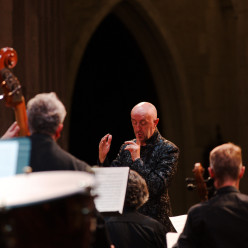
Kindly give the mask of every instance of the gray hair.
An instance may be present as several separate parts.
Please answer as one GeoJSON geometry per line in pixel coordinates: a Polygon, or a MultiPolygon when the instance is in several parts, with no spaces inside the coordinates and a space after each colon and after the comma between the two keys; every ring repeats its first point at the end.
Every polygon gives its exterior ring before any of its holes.
{"type": "Polygon", "coordinates": [[[57,95],[53,92],[49,93],[44,93],[38,94],[33,98],[28,101],[27,106],[28,118],[28,122],[29,128],[31,133],[37,133],[35,132],[41,133],[54,134],[59,124],[63,122],[66,115],[66,111],[64,106],[62,102],[58,99],[57,95]]]}

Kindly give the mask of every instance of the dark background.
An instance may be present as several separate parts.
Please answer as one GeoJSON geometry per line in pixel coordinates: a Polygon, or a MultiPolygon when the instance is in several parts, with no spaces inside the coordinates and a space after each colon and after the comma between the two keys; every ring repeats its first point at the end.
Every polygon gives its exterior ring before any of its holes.
{"type": "Polygon", "coordinates": [[[96,164],[98,156],[97,152],[100,139],[106,134],[109,133],[113,135],[112,143],[109,155],[110,162],[115,158],[122,143],[127,140],[133,139],[134,135],[131,123],[130,113],[133,106],[142,101],[152,102],[159,109],[156,92],[155,92],[151,75],[146,62],[135,40],[126,28],[113,13],[105,18],[92,37],[88,45],[79,69],[74,92],[71,112],[69,149],[72,154],[91,164],[96,164]]]}

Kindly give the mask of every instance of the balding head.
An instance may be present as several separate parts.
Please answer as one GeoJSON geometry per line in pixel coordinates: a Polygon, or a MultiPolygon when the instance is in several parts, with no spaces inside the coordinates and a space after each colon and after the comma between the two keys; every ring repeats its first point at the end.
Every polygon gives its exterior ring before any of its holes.
{"type": "Polygon", "coordinates": [[[152,104],[148,102],[141,102],[139,103],[133,107],[132,111],[131,112],[131,116],[133,112],[134,113],[138,112],[146,114],[150,116],[153,120],[157,119],[157,111],[156,107],[152,104]]]}
{"type": "Polygon", "coordinates": [[[146,140],[148,140],[153,134],[155,130],[159,120],[157,117],[157,111],[154,105],[148,102],[142,102],[134,106],[131,112],[131,119],[136,139],[140,141],[141,145],[146,145],[146,140]]]}

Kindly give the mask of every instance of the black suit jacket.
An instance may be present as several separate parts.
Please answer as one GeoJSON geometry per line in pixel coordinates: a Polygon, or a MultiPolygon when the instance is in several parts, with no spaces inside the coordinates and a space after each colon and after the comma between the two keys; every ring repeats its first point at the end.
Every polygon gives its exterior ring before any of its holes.
{"type": "Polygon", "coordinates": [[[106,223],[112,243],[114,244],[116,248],[166,248],[166,240],[165,236],[167,231],[163,225],[154,219],[150,217],[141,214],[135,211],[125,211],[122,215],[110,217],[109,219],[106,219],[106,223]]]}
{"type": "Polygon", "coordinates": [[[90,172],[92,173],[91,167],[85,162],[78,159],[70,154],[64,150],[53,140],[51,136],[44,134],[39,133],[35,133],[30,136],[32,149],[31,150],[30,165],[32,168],[33,172],[45,171],[64,170],[76,170],[90,172]]]}
{"type": "Polygon", "coordinates": [[[225,248],[248,247],[248,237],[247,233],[248,221],[248,196],[240,193],[235,187],[228,186],[219,189],[216,196],[212,197],[209,201],[195,205],[189,211],[187,220],[183,232],[180,236],[178,242],[174,247],[193,248],[225,248]]]}

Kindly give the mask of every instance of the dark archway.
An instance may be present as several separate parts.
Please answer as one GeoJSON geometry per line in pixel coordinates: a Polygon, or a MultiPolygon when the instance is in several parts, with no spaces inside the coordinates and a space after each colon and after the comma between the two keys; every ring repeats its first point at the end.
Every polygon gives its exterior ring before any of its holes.
{"type": "Polygon", "coordinates": [[[70,124],[70,133],[69,148],[70,152],[79,158],[93,165],[97,163],[98,149],[98,144],[102,136],[110,132],[113,136],[111,150],[109,155],[110,161],[115,157],[123,141],[134,138],[130,120],[130,111],[133,106],[141,101],[149,101],[155,104],[159,109],[157,97],[150,72],[146,62],[135,40],[129,31],[119,19],[113,14],[109,14],[103,21],[93,35],[88,45],[79,68],[73,95],[70,124]]]}

